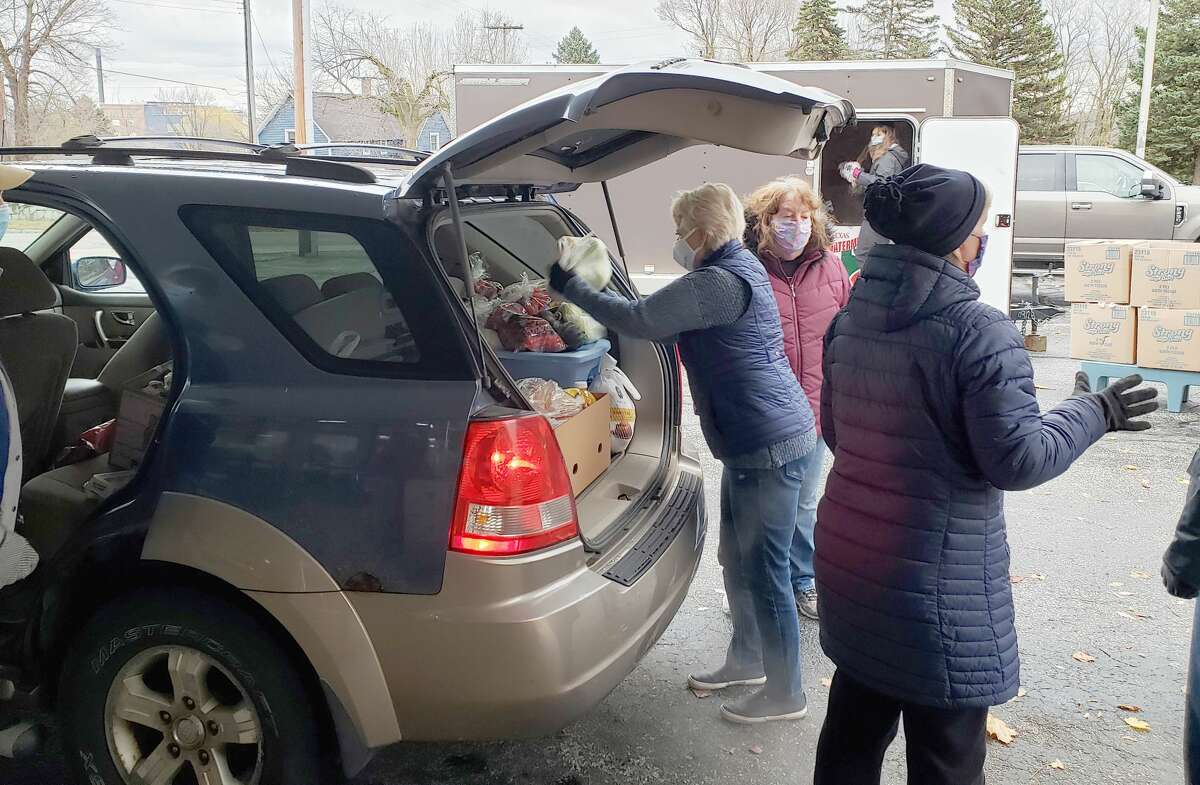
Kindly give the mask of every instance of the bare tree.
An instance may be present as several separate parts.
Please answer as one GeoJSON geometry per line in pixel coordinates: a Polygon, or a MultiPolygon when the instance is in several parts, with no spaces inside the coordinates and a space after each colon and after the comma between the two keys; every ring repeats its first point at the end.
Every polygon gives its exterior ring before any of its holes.
{"type": "Polygon", "coordinates": [[[783,59],[789,47],[789,38],[794,21],[795,0],[725,0],[721,23],[721,38],[728,54],[737,62],[751,62],[783,59]]]}
{"type": "Polygon", "coordinates": [[[723,22],[725,0],[659,0],[656,10],[658,17],[689,35],[694,53],[701,57],[713,59],[717,58],[723,42],[723,22]]]}
{"type": "Polygon", "coordinates": [[[392,27],[379,15],[330,4],[320,10],[314,22],[315,52],[316,64],[325,77],[345,93],[360,93],[362,78],[376,79],[381,87],[370,96],[379,103],[380,109],[396,118],[401,127],[407,144],[414,145],[424,124],[435,113],[449,111],[448,84],[451,52],[448,33],[430,22],[418,22],[403,30],[392,27]]]}
{"type": "Polygon", "coordinates": [[[475,13],[463,13],[456,18],[447,44],[451,61],[462,64],[519,64],[528,61],[528,46],[521,30],[512,29],[515,25],[514,20],[499,12],[489,9],[485,9],[475,13]]]}
{"type": "Polygon", "coordinates": [[[89,68],[84,56],[90,56],[92,47],[101,45],[112,20],[104,0],[1,0],[0,5],[0,68],[7,83],[7,96],[0,96],[0,117],[4,116],[6,108],[4,99],[11,103],[13,126],[11,136],[16,145],[29,144],[32,138],[31,107],[41,97],[69,95],[63,77],[89,68]]]}

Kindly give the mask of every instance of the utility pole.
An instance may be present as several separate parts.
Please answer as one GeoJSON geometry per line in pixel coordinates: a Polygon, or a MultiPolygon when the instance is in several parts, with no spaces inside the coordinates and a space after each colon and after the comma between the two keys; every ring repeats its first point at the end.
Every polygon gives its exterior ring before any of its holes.
{"type": "Polygon", "coordinates": [[[488,31],[499,32],[503,34],[504,38],[504,52],[508,53],[508,35],[513,32],[524,30],[524,26],[516,24],[496,24],[492,25],[486,25],[482,28],[488,31]]]}
{"type": "Polygon", "coordinates": [[[1136,145],[1136,153],[1139,158],[1144,158],[1148,131],[1149,115],[1152,93],[1154,65],[1160,0],[1151,0],[1151,8],[1146,40],[1137,134],[1136,145]]]}
{"type": "Polygon", "coordinates": [[[255,78],[253,59],[252,19],[251,14],[251,0],[243,0],[244,32],[245,62],[247,86],[247,125],[248,141],[255,142],[256,138],[256,129],[255,106],[256,97],[255,78]]]}
{"type": "Polygon", "coordinates": [[[103,104],[106,102],[105,97],[104,77],[102,55],[102,50],[98,47],[94,48],[95,67],[97,79],[98,97],[99,104],[103,104]]]}
{"type": "Polygon", "coordinates": [[[294,65],[293,98],[295,113],[295,144],[307,144],[312,142],[313,115],[311,85],[311,61],[307,46],[311,38],[311,23],[308,0],[292,0],[293,50],[294,65]]]}

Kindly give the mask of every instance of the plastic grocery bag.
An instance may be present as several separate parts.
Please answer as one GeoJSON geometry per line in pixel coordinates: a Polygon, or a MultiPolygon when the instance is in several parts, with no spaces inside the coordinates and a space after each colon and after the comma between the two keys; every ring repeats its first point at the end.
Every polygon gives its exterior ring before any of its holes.
{"type": "Polygon", "coordinates": [[[546,417],[556,426],[560,423],[580,413],[586,407],[583,399],[569,395],[554,381],[537,378],[525,378],[517,381],[517,387],[538,413],[546,417]]]}
{"type": "Polygon", "coordinates": [[[563,340],[546,319],[522,313],[503,312],[497,309],[501,316],[499,325],[495,329],[505,350],[516,352],[521,351],[552,353],[565,351],[566,346],[563,340]]]}
{"type": "Polygon", "coordinates": [[[531,281],[526,273],[522,273],[522,280],[507,287],[500,294],[501,301],[508,303],[519,303],[529,315],[537,316],[550,305],[550,297],[545,281],[531,281]]]}
{"type": "Polygon", "coordinates": [[[563,302],[554,304],[541,315],[548,320],[563,339],[568,348],[573,350],[606,337],[607,329],[577,305],[563,302]]]}
{"type": "Polygon", "coordinates": [[[503,288],[500,284],[491,279],[484,259],[480,253],[474,252],[468,258],[474,290],[474,294],[489,299],[494,299],[498,297],[503,288]]]}
{"type": "Polygon", "coordinates": [[[572,272],[597,290],[604,290],[610,282],[613,273],[610,255],[607,248],[599,238],[593,236],[583,237],[564,236],[559,238],[559,266],[566,271],[572,272]]]}
{"type": "Polygon", "coordinates": [[[634,402],[640,400],[640,394],[627,377],[619,368],[616,360],[607,353],[601,362],[600,372],[590,386],[591,391],[598,394],[603,393],[609,395],[610,409],[610,431],[613,454],[621,454],[627,449],[633,438],[636,419],[636,410],[634,402]]]}

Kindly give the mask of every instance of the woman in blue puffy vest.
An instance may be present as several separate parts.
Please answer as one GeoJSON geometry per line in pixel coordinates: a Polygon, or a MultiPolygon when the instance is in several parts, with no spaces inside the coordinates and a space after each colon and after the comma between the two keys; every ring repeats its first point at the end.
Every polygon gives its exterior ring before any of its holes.
{"type": "Polygon", "coordinates": [[[0,589],[26,577],[34,571],[39,557],[23,536],[16,532],[17,508],[22,475],[20,422],[18,417],[16,401],[11,382],[4,368],[0,366],[0,541],[0,589]]]}
{"type": "Polygon", "coordinates": [[[836,316],[825,337],[822,433],[835,456],[816,526],[816,568],[822,647],[837,667],[817,752],[815,785],[878,785],[883,756],[904,717],[909,783],[923,785],[982,785],[987,710],[1018,695],[1019,673],[1002,491],[1028,489],[1056,477],[1108,430],[1142,430],[1150,424],[1130,419],[1155,410],[1153,389],[1130,390],[1142,380],[1133,375],[1095,394],[1081,373],[1073,396],[1044,414],[1039,411],[1031,364],[1020,334],[1007,315],[981,302],[973,276],[985,259],[988,192],[968,173],[919,164],[867,189],[867,220],[896,245],[876,245],[868,255],[848,306],[836,316]]]}
{"type": "Polygon", "coordinates": [[[747,698],[722,705],[722,715],[731,722],[755,723],[804,717],[807,707],[801,677],[798,616],[790,579],[790,550],[807,457],[817,442],[813,412],[786,358],[779,312],[767,274],[758,259],[742,245],[745,217],[739,197],[725,184],[708,184],[678,195],[672,207],[677,237],[673,256],[689,273],[643,300],[634,302],[608,292],[597,292],[584,281],[555,265],[549,278],[552,287],[620,335],[678,344],[705,439],[723,465],[719,560],[722,565],[734,630],[724,665],[713,671],[688,677],[694,689],[717,690],[736,685],[765,685],[747,698]]]}

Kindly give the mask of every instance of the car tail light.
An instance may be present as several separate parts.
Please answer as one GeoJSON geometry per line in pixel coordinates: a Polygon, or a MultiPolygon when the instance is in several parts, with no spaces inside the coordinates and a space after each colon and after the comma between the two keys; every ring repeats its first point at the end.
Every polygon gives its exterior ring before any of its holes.
{"type": "Polygon", "coordinates": [[[514,555],[542,548],[577,537],[579,532],[576,508],[569,476],[555,435],[547,420],[540,416],[529,415],[506,419],[470,422],[467,433],[450,542],[450,550],[480,555],[514,555]]]}

